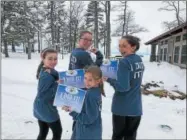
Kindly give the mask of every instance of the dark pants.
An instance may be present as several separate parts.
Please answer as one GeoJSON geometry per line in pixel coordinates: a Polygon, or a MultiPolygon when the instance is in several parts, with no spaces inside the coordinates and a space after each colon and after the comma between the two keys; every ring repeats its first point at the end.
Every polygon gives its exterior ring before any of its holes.
{"type": "Polygon", "coordinates": [[[140,124],[141,116],[122,116],[114,115],[113,113],[113,131],[112,140],[136,140],[136,135],[139,124],[140,124]]]}
{"type": "Polygon", "coordinates": [[[73,121],[72,130],[73,132],[75,125],[76,121],[73,121]]]}
{"type": "Polygon", "coordinates": [[[48,123],[38,120],[38,122],[40,130],[37,140],[46,140],[47,135],[49,130],[49,128],[51,128],[53,135],[53,136],[52,140],[61,140],[62,130],[61,122],[60,119],[56,121],[51,123],[48,123]]]}

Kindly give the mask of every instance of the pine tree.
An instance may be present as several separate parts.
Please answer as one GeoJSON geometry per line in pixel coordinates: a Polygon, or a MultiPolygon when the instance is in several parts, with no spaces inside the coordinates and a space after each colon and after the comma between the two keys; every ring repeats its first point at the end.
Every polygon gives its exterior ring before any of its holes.
{"type": "MultiPolygon", "coordinates": [[[[98,40],[98,43],[101,42],[101,41],[104,37],[103,28],[105,28],[103,19],[104,18],[103,14],[104,10],[100,7],[100,3],[96,1],[91,1],[88,5],[88,6],[85,16],[86,20],[85,18],[86,24],[86,28],[92,31],[92,32],[94,31],[94,39],[95,41],[96,37],[97,36],[99,38],[98,40]],[[98,24],[98,31],[97,30],[97,29],[95,31],[94,28],[95,30],[95,26],[97,28],[97,27],[98,24]],[[97,34],[97,32],[98,32],[98,34],[98,35],[95,34],[97,34]],[[96,22],[98,23],[95,23],[96,22]]],[[[94,45],[98,46],[95,44],[94,44],[94,45]]]]}

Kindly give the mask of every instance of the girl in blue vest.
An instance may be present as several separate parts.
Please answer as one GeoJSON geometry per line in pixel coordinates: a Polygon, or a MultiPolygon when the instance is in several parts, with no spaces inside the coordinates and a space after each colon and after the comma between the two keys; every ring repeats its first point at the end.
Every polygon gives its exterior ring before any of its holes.
{"type": "Polygon", "coordinates": [[[36,97],[34,101],[34,106],[33,111],[34,115],[38,120],[39,130],[39,134],[37,138],[37,140],[45,140],[47,136],[50,127],[50,130],[51,128],[53,135],[53,139],[51,140],[59,140],[61,139],[62,129],[60,118],[57,109],[53,104],[54,99],[58,83],[58,72],[53,68],[56,66],[57,62],[57,51],[53,49],[45,49],[41,54],[42,60],[38,68],[36,78],[37,76],[38,82],[38,86],[37,93],[36,97]]]}
{"type": "Polygon", "coordinates": [[[112,140],[123,140],[121,139],[130,140],[135,140],[136,138],[136,133],[141,119],[142,111],[142,107],[141,88],[142,78],[144,70],[144,66],[142,60],[140,56],[135,54],[135,53],[139,48],[140,44],[139,43],[139,38],[133,36],[127,35],[128,36],[123,36],[119,43],[119,49],[123,57],[119,62],[117,74],[117,80],[109,78],[104,78],[110,85],[114,87],[115,91],[113,98],[112,104],[113,122],[113,131],[112,140]]]}
{"type": "Polygon", "coordinates": [[[95,66],[91,66],[87,69],[86,70],[84,78],[84,82],[87,89],[87,93],[84,102],[83,107],[81,113],[77,113],[73,111],[71,111],[71,108],[66,107],[62,109],[69,111],[70,111],[69,115],[70,114],[75,122],[75,125],[73,129],[73,133],[71,139],[74,140],[74,139],[79,140],[90,140],[88,139],[95,140],[101,140],[102,138],[102,126],[101,111],[102,99],[101,94],[105,96],[104,89],[103,90],[102,72],[99,67],[95,66]]]}

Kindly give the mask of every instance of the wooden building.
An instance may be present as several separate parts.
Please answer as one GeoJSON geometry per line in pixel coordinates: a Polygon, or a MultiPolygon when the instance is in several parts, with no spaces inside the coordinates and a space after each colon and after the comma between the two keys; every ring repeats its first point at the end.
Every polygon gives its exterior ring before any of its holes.
{"type": "Polygon", "coordinates": [[[187,22],[166,32],[146,42],[145,45],[151,45],[151,54],[150,59],[151,63],[153,61],[161,62],[159,61],[165,61],[175,65],[179,66],[183,68],[186,68],[187,60],[187,22]]]}

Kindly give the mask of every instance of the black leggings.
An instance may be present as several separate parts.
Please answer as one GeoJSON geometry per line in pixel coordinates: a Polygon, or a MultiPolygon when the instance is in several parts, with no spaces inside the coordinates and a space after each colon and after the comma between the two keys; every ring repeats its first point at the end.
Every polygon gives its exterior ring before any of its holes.
{"type": "Polygon", "coordinates": [[[122,116],[114,115],[113,113],[113,131],[112,140],[136,140],[136,136],[137,130],[139,126],[141,118],[141,116],[122,116]]]}
{"type": "Polygon", "coordinates": [[[38,122],[40,130],[37,140],[46,140],[47,135],[49,130],[49,128],[51,128],[53,135],[53,136],[52,140],[61,140],[62,130],[61,122],[60,119],[56,121],[51,123],[44,122],[40,120],[38,120],[38,122]]]}

